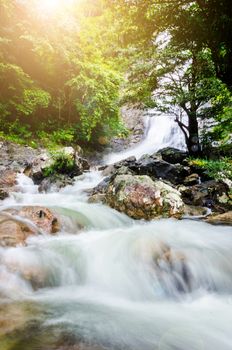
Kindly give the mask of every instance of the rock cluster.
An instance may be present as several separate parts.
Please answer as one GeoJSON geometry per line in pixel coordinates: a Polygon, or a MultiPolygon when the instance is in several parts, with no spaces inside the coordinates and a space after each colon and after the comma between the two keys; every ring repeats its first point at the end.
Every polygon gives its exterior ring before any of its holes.
{"type": "Polygon", "coordinates": [[[230,186],[227,181],[218,181],[210,179],[208,175],[203,173],[201,169],[197,169],[188,165],[186,152],[181,151],[173,148],[166,148],[152,155],[145,155],[137,160],[133,156],[115,164],[101,168],[105,177],[104,181],[94,189],[90,198],[91,203],[101,201],[120,211],[125,213],[131,217],[137,219],[144,219],[148,220],[161,217],[180,217],[184,214],[188,216],[204,216],[209,213],[208,208],[214,212],[223,213],[231,209],[230,186]]]}

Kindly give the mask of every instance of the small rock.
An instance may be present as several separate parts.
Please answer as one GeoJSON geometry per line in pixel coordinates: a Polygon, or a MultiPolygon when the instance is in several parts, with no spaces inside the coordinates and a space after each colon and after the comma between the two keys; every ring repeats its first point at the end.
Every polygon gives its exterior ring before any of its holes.
{"type": "Polygon", "coordinates": [[[161,154],[163,160],[171,164],[182,164],[183,161],[187,158],[188,154],[187,152],[175,148],[169,147],[157,151],[161,154]]]}
{"type": "Polygon", "coordinates": [[[15,185],[16,185],[17,178],[17,174],[15,171],[11,170],[7,170],[3,171],[0,171],[0,199],[2,200],[6,198],[10,195],[11,192],[16,191],[15,185]]]}
{"type": "Polygon", "coordinates": [[[185,184],[183,185],[189,186],[196,185],[200,183],[200,176],[197,174],[192,174],[190,175],[184,179],[183,183],[185,184]]]}
{"type": "Polygon", "coordinates": [[[203,216],[207,215],[208,209],[204,207],[195,206],[187,205],[185,207],[185,215],[187,216],[191,216],[196,217],[203,216]]]}
{"type": "Polygon", "coordinates": [[[68,175],[62,174],[55,174],[55,175],[45,178],[40,184],[38,188],[39,192],[44,193],[55,191],[58,191],[63,188],[69,185],[73,185],[74,181],[74,178],[69,177],[68,175]]]}
{"type": "Polygon", "coordinates": [[[50,210],[46,208],[38,206],[32,206],[30,207],[24,207],[20,209],[8,209],[0,212],[0,246],[15,246],[19,244],[26,245],[26,241],[29,236],[34,235],[40,234],[41,232],[49,234],[56,234],[60,229],[61,225],[59,220],[57,216],[50,210]]]}
{"type": "Polygon", "coordinates": [[[223,214],[209,216],[206,220],[207,223],[215,225],[227,225],[232,226],[232,211],[230,211],[223,214]]]}

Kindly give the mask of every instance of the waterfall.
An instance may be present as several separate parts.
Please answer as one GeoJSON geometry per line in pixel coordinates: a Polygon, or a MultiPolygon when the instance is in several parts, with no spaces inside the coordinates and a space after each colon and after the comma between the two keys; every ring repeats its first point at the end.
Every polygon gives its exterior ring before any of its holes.
{"type": "Polygon", "coordinates": [[[110,155],[105,157],[105,164],[112,164],[132,156],[134,156],[138,159],[145,154],[152,154],[158,151],[163,148],[168,147],[172,147],[185,150],[186,148],[184,136],[181,130],[177,124],[174,120],[173,116],[164,114],[165,115],[156,115],[155,110],[149,110],[145,116],[145,127],[146,127],[144,140],[136,146],[122,152],[110,154],[110,155]]]}

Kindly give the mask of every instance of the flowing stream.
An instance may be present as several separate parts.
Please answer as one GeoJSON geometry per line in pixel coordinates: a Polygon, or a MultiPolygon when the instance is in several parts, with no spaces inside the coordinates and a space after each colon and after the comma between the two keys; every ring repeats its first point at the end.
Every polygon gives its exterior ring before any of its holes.
{"type": "MultiPolygon", "coordinates": [[[[18,176],[18,188],[20,192],[14,193],[1,204],[1,210],[13,206],[40,205],[54,209],[64,218],[65,224],[61,232],[56,236],[41,235],[30,238],[26,247],[0,248],[0,350],[121,350],[232,350],[232,233],[229,227],[211,226],[202,222],[167,220],[159,220],[151,222],[135,221],[101,204],[88,204],[85,190],[95,186],[101,181],[102,176],[99,172],[93,171],[78,178],[74,186],[69,186],[57,193],[40,194],[30,179],[23,175],[18,176]],[[8,332],[1,334],[1,323],[8,321],[8,332]],[[37,283],[36,287],[29,278],[32,274],[37,283]],[[10,332],[11,327],[16,330],[10,332]]],[[[165,144],[169,145],[171,140],[160,138],[160,145],[151,146],[155,134],[152,130],[155,123],[153,120],[145,141],[136,148],[145,153],[153,152],[165,144]]],[[[170,128],[163,135],[169,135],[173,133],[170,128]]]]}

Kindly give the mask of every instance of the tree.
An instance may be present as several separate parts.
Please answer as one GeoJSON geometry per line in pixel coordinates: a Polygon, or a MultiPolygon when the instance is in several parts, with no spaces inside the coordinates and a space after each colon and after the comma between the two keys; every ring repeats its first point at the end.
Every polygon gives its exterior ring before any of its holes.
{"type": "MultiPolygon", "coordinates": [[[[179,58],[172,59],[172,63],[168,63],[167,56],[162,66],[158,85],[159,87],[154,93],[153,97],[157,102],[156,108],[167,113],[172,114],[184,134],[188,150],[190,155],[199,155],[201,152],[199,129],[199,119],[214,118],[217,109],[217,113],[221,110],[225,101],[219,101],[217,97],[225,92],[225,86],[216,76],[210,53],[207,49],[200,52],[193,52],[189,51],[179,53],[179,58]]],[[[156,73],[159,77],[159,72],[156,73]]]]}
{"type": "MultiPolygon", "coordinates": [[[[128,83],[125,89],[127,98],[134,102],[144,102],[144,107],[152,106],[151,100],[155,103],[158,110],[167,111],[175,115],[175,119],[185,136],[187,146],[190,154],[197,154],[201,151],[198,124],[199,118],[221,120],[220,115],[225,115],[221,112],[226,109],[228,114],[227,104],[230,100],[217,98],[225,94],[225,82],[230,89],[230,70],[232,65],[228,65],[230,53],[231,40],[228,36],[231,20],[231,9],[227,12],[228,2],[224,1],[204,0],[200,1],[178,0],[163,1],[159,0],[143,0],[127,1],[122,0],[113,2],[116,9],[128,24],[122,34],[127,37],[127,52],[130,52],[132,62],[128,76],[128,83]],[[167,37],[162,44],[157,44],[163,37],[167,37]],[[184,123],[182,115],[186,116],[184,123]]],[[[227,129],[231,128],[231,122],[227,129]]]]}

